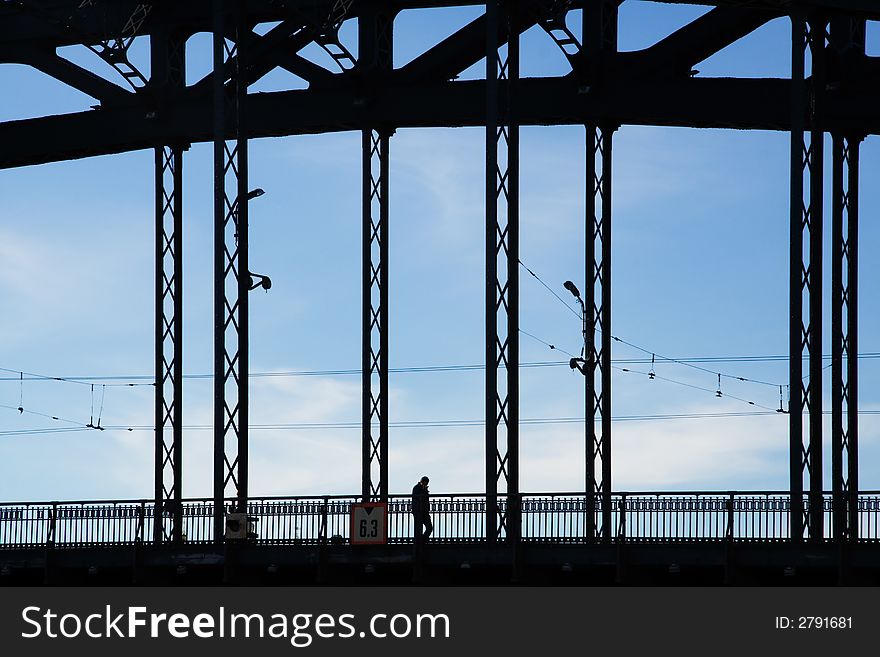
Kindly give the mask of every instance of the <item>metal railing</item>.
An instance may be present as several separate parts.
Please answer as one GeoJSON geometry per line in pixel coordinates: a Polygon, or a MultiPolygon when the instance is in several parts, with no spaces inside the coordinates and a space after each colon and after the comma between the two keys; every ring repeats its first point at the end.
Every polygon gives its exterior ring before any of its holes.
{"type": "MultiPolygon", "coordinates": [[[[554,544],[584,544],[605,538],[615,542],[707,542],[728,540],[774,542],[790,540],[791,495],[779,492],[640,492],[597,495],[593,503],[597,526],[601,526],[604,504],[611,504],[611,524],[600,537],[586,537],[587,496],[582,493],[525,494],[498,498],[502,511],[512,504],[520,506],[521,541],[554,544]]],[[[0,549],[45,546],[74,547],[152,543],[154,519],[153,501],[109,501],[0,504],[0,549]]],[[[247,507],[254,542],[267,545],[342,544],[349,542],[351,505],[361,500],[355,496],[252,498],[247,507]]],[[[475,494],[432,495],[431,499],[432,541],[442,543],[478,543],[486,541],[486,496],[475,494]]],[[[183,540],[188,543],[204,544],[213,542],[213,500],[193,499],[183,503],[183,540]]],[[[390,496],[388,503],[388,543],[395,544],[412,543],[413,525],[409,496],[390,496]]],[[[860,493],[858,503],[858,541],[880,541],[880,492],[860,493]]],[[[824,540],[833,538],[833,500],[828,493],[823,498],[824,540]]],[[[805,508],[809,510],[809,496],[804,497],[805,508]]],[[[232,510],[231,499],[224,513],[232,510]]]]}

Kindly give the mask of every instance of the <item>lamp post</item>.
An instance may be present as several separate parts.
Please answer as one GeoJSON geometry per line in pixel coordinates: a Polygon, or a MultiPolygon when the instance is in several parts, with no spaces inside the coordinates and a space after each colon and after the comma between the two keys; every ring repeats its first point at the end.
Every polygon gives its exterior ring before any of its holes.
{"type": "MultiPolygon", "coordinates": [[[[227,484],[232,480],[236,487],[234,511],[243,515],[242,521],[248,534],[249,522],[247,516],[248,480],[248,430],[249,312],[248,293],[260,285],[267,290],[272,285],[268,277],[252,273],[249,268],[248,202],[266,194],[262,188],[256,188],[246,193],[239,193],[227,211],[234,228],[234,249],[225,243],[229,237],[221,236],[223,244],[222,266],[218,272],[219,290],[215,303],[220,305],[219,315],[215,313],[215,344],[221,345],[222,353],[215,348],[215,509],[223,509],[227,484]],[[226,453],[228,437],[234,438],[237,444],[233,458],[226,453]],[[236,401],[231,406],[226,399],[233,382],[235,386],[236,401]],[[227,333],[231,333],[234,343],[233,352],[227,342],[227,333]],[[235,288],[234,296],[230,293],[234,282],[235,288]]],[[[215,537],[225,532],[223,519],[218,516],[215,520],[215,537]]],[[[229,219],[222,228],[225,234],[229,219]]]]}
{"type": "Polygon", "coordinates": [[[596,498],[595,483],[594,462],[592,456],[594,436],[593,427],[594,418],[591,412],[594,364],[591,342],[588,338],[588,318],[585,304],[578,289],[572,281],[565,281],[564,286],[577,300],[581,309],[583,346],[580,358],[572,357],[569,362],[570,369],[577,369],[584,377],[584,441],[586,453],[585,466],[586,470],[585,475],[585,500],[586,504],[585,523],[585,531],[588,541],[592,542],[595,530],[596,498]]]}
{"type": "MultiPolygon", "coordinates": [[[[252,272],[248,269],[247,273],[248,277],[248,291],[252,291],[260,287],[267,291],[272,287],[271,279],[268,276],[252,272]]],[[[245,195],[244,200],[249,201],[263,196],[266,192],[261,188],[255,188],[245,195]]],[[[235,217],[236,231],[235,235],[237,243],[239,231],[238,219],[239,215],[238,210],[238,199],[237,199],[234,213],[235,217]]]]}
{"type": "Polygon", "coordinates": [[[239,209],[241,201],[247,202],[256,198],[263,196],[266,192],[261,188],[256,188],[245,195],[243,200],[239,197],[235,199],[232,211],[235,227],[235,239],[236,245],[238,245],[239,239],[239,209]]]}
{"type": "Polygon", "coordinates": [[[572,281],[565,281],[564,286],[576,299],[581,307],[582,331],[583,344],[580,358],[570,358],[569,365],[571,369],[577,369],[585,376],[587,376],[587,333],[588,329],[587,324],[587,317],[585,305],[581,297],[578,289],[572,281]]]}

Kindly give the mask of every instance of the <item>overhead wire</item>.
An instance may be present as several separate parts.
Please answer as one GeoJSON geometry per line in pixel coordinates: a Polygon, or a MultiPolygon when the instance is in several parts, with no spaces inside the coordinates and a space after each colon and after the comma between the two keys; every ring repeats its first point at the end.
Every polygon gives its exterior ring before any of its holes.
{"type": "Polygon", "coordinates": [[[581,315],[561,297],[545,282],[526,265],[522,261],[521,259],[518,259],[518,263],[532,276],[546,289],[555,297],[573,314],[579,319],[581,319],[581,315]]]}
{"type": "MultiPolygon", "coordinates": [[[[630,347],[650,356],[650,372],[643,373],[651,380],[657,379],[683,386],[703,391],[712,392],[718,397],[726,396],[753,406],[757,406],[778,412],[784,412],[781,400],[779,409],[773,409],[755,402],[732,395],[722,393],[721,386],[721,379],[726,378],[742,382],[756,384],[781,389],[791,389],[788,384],[773,383],[747,377],[720,372],[695,364],[696,359],[679,359],[668,357],[619,337],[611,335],[612,340],[630,347]],[[656,375],[655,364],[658,358],[663,361],[678,364],[717,376],[718,380],[718,388],[714,391],[667,377],[656,375]]],[[[520,259],[519,262],[543,287],[549,291],[570,310],[573,310],[548,284],[520,259]]],[[[625,372],[632,371],[625,368],[617,368],[625,372]]],[[[601,329],[595,329],[597,333],[601,333],[601,329]]],[[[575,313],[578,318],[582,319],[581,315],[575,313]]],[[[783,396],[780,392],[780,401],[783,396]]],[[[803,378],[809,378],[809,374],[803,378]]]]}
{"type": "MultiPolygon", "coordinates": [[[[754,411],[750,412],[651,414],[614,416],[611,421],[617,422],[681,419],[694,419],[765,416],[775,415],[775,412],[754,411]]],[[[321,430],[342,429],[358,430],[363,427],[360,421],[348,422],[312,422],[269,424],[254,424],[249,426],[249,430],[265,431],[288,430],[321,430]]],[[[457,427],[480,427],[485,425],[485,419],[467,419],[462,420],[395,421],[389,423],[389,427],[403,429],[457,427]]],[[[527,426],[536,425],[552,425],[582,423],[586,419],[582,417],[551,417],[547,418],[524,418],[520,420],[521,425],[527,426]]],[[[123,431],[130,432],[153,431],[153,427],[149,425],[138,425],[132,426],[114,425],[105,427],[106,431],[123,431]]],[[[213,430],[212,425],[204,424],[200,425],[186,425],[181,428],[189,431],[213,430]]]]}
{"type": "MultiPolygon", "coordinates": [[[[107,387],[155,386],[155,382],[143,383],[131,383],[140,380],[150,381],[153,377],[144,375],[124,376],[85,376],[73,377],[51,376],[0,367],[0,372],[16,373],[18,377],[0,377],[0,381],[19,380],[19,407],[0,404],[0,408],[5,408],[75,425],[69,428],[18,430],[6,432],[0,430],[0,435],[25,435],[30,432],[39,433],[81,430],[104,430],[110,428],[101,426],[101,421],[107,387]],[[90,422],[86,424],[58,416],[23,408],[23,384],[25,380],[55,381],[90,386],[92,398],[90,422]],[[96,381],[124,381],[124,383],[102,383],[100,404],[96,424],[94,390],[96,381]]],[[[766,410],[770,415],[782,412],[782,407],[776,409],[721,391],[720,381],[722,377],[781,389],[789,386],[720,372],[701,366],[696,363],[743,362],[768,362],[788,360],[787,355],[671,358],[616,336],[610,336],[613,340],[651,356],[650,361],[646,358],[612,359],[612,365],[651,363],[651,371],[645,372],[618,366],[614,368],[626,373],[635,373],[677,385],[733,399],[766,410]],[[683,365],[719,377],[719,387],[714,390],[657,374],[654,365],[658,358],[662,361],[683,365]]],[[[249,378],[311,376],[360,375],[361,369],[339,369],[335,370],[309,370],[249,373],[249,378]]],[[[485,364],[465,364],[390,368],[390,373],[404,373],[485,370],[485,364]]],[[[743,415],[732,413],[711,413],[707,414],[682,414],[658,416],[636,416],[612,418],[616,421],[692,417],[726,417],[743,415]]],[[[520,259],[519,264],[576,317],[582,320],[582,316],[520,259]]],[[[462,426],[484,424],[480,421],[446,421],[422,423],[392,423],[391,426],[405,427],[422,426],[462,426]]],[[[518,330],[523,334],[553,350],[574,358],[573,354],[523,329],[518,330]]],[[[519,364],[523,368],[558,367],[568,365],[567,361],[536,361],[519,364]]],[[[522,420],[522,424],[584,421],[576,418],[552,419],[522,420]]],[[[183,374],[184,379],[213,379],[213,374],[183,374]]],[[[873,359],[880,358],[880,352],[864,352],[856,358],[873,359]]],[[[348,428],[356,425],[348,423],[326,424],[330,428],[348,428]]],[[[123,430],[116,425],[112,430],[123,430]]]]}
{"type": "Polygon", "coordinates": [[[85,424],[76,420],[72,420],[59,416],[26,409],[19,410],[20,407],[16,407],[4,404],[0,404],[0,408],[3,408],[16,411],[20,414],[27,414],[67,423],[84,428],[92,428],[85,424]]]}
{"type": "Polygon", "coordinates": [[[42,428],[11,430],[0,430],[0,437],[5,436],[43,435],[80,432],[93,430],[86,427],[59,427],[55,428],[42,428]]]}
{"type": "MultiPolygon", "coordinates": [[[[248,378],[270,378],[309,377],[361,375],[361,369],[325,369],[321,370],[286,370],[249,373],[248,378]]],[[[89,385],[96,382],[117,381],[151,381],[155,378],[150,375],[87,376],[67,377],[35,376],[30,378],[25,372],[23,381],[58,381],[89,385]]],[[[789,361],[788,355],[762,355],[758,356],[689,357],[669,358],[672,363],[740,363],[789,361]]],[[[485,364],[480,363],[462,364],[389,368],[389,373],[416,373],[474,371],[485,370],[485,364]]],[[[520,363],[519,368],[540,368],[566,366],[568,361],[535,361],[520,363]]],[[[652,358],[612,358],[612,364],[651,364],[652,358]]],[[[215,375],[206,373],[183,374],[184,380],[212,380],[215,375]]],[[[107,387],[152,387],[155,383],[124,383],[116,385],[107,382],[107,387]]],[[[859,359],[873,360],[880,359],[880,352],[866,352],[858,355],[859,359]]],[[[0,382],[21,381],[20,377],[0,377],[0,382]]],[[[521,332],[549,347],[547,342],[520,329],[521,332]]],[[[824,360],[831,359],[830,355],[823,355],[824,360]]],[[[13,371],[1,367],[0,371],[13,371]]],[[[556,347],[562,354],[567,352],[556,347]]],[[[829,363],[823,369],[831,368],[829,363]]]]}
{"type": "MultiPolygon", "coordinates": [[[[611,417],[613,422],[652,421],[683,419],[707,419],[757,417],[768,417],[780,415],[773,409],[757,411],[653,414],[620,415],[611,417]]],[[[347,422],[312,422],[265,424],[249,424],[249,430],[264,431],[291,430],[359,430],[363,427],[360,421],[347,422]]],[[[485,419],[466,419],[462,420],[397,421],[389,423],[389,427],[402,429],[485,426],[485,419]]],[[[552,425],[581,423],[585,421],[585,417],[549,417],[545,418],[524,418],[520,421],[522,425],[552,425]]],[[[155,430],[151,425],[112,425],[105,427],[105,431],[142,432],[155,430]]],[[[209,424],[185,425],[181,429],[189,431],[213,430],[213,426],[209,424]]],[[[860,415],[880,415],[880,409],[858,411],[860,415]]],[[[825,410],[823,414],[830,414],[831,410],[825,410]]]]}
{"type": "MultiPolygon", "coordinates": [[[[651,356],[653,362],[657,357],[661,360],[686,366],[698,370],[715,375],[744,382],[753,383],[767,386],[778,387],[780,383],[773,383],[720,372],[703,367],[687,360],[677,359],[661,355],[655,351],[630,342],[617,336],[612,335],[610,339],[635,349],[651,356]]],[[[519,264],[523,266],[529,274],[533,277],[556,298],[580,319],[582,319],[581,315],[578,313],[567,303],[539,276],[520,259],[519,264]]],[[[596,333],[601,333],[601,329],[596,329],[596,333]]]]}
{"type": "MultiPolygon", "coordinates": [[[[86,386],[90,386],[95,380],[125,380],[150,379],[153,377],[140,376],[98,377],[72,377],[52,376],[0,367],[0,372],[5,372],[19,375],[16,377],[0,377],[0,381],[17,380],[22,381],[54,381],[86,386]]],[[[114,385],[122,387],[152,386],[154,383],[121,383],[115,384],[109,383],[105,385],[114,385]]]]}
{"type": "Polygon", "coordinates": [[[696,365],[694,363],[661,355],[656,352],[639,346],[633,343],[616,336],[611,336],[612,340],[621,343],[644,353],[652,355],[652,360],[656,357],[657,359],[682,365],[717,376],[730,379],[772,387],[778,387],[780,383],[773,383],[745,377],[727,374],[696,365]]]}
{"type": "MultiPolygon", "coordinates": [[[[763,417],[779,416],[775,410],[757,411],[623,415],[611,417],[612,422],[634,422],[703,419],[763,417]]],[[[345,422],[287,423],[283,424],[259,424],[249,425],[249,430],[260,431],[341,430],[359,430],[363,427],[359,421],[345,422]]],[[[479,427],[485,425],[485,420],[402,421],[388,423],[391,428],[408,429],[460,427],[479,427]]],[[[12,436],[71,433],[94,430],[80,425],[79,427],[43,428],[0,431],[0,436],[12,436]]],[[[552,417],[548,418],[526,418],[521,420],[521,424],[525,426],[579,424],[586,420],[582,417],[552,417]]],[[[155,432],[154,426],[146,425],[112,425],[101,428],[107,432],[155,432]]],[[[187,431],[203,431],[213,430],[213,425],[186,425],[181,428],[187,431]]],[[[880,409],[859,410],[859,416],[869,416],[880,415],[880,409]]],[[[823,415],[831,415],[831,410],[823,410],[823,415]]]]}
{"type": "MultiPolygon", "coordinates": [[[[523,334],[546,346],[552,350],[558,351],[569,356],[573,358],[575,356],[567,351],[550,343],[545,341],[538,337],[520,328],[519,331],[523,334]]],[[[566,363],[558,363],[561,365],[566,363]]]]}
{"type": "Polygon", "coordinates": [[[680,381],[648,372],[643,372],[627,368],[615,367],[617,369],[625,373],[632,373],[646,376],[650,379],[655,379],[686,387],[710,393],[718,397],[725,397],[774,412],[780,412],[779,409],[774,409],[750,400],[726,393],[721,393],[720,388],[715,390],[680,381]]]}

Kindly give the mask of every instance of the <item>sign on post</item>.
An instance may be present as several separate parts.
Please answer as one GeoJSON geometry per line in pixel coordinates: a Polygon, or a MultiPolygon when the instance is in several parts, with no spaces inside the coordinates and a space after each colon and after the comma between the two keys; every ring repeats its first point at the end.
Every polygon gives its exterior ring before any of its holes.
{"type": "Polygon", "coordinates": [[[387,503],[381,502],[379,503],[356,503],[351,506],[351,520],[350,543],[354,545],[359,544],[387,544],[387,503]]]}

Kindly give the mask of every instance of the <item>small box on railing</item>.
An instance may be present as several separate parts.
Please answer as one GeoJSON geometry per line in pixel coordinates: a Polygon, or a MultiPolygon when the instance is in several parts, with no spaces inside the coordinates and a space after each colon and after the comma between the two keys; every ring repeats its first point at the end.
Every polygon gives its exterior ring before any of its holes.
{"type": "Polygon", "coordinates": [[[227,513],[225,521],[225,538],[228,540],[244,540],[248,538],[248,517],[246,513],[227,513]]]}

